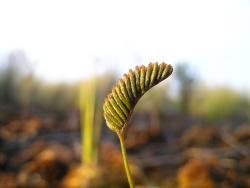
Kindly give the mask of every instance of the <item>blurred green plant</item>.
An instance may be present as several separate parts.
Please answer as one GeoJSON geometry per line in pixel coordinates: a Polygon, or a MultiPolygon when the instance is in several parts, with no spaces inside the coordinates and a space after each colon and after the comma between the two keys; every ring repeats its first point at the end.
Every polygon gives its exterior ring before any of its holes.
{"type": "Polygon", "coordinates": [[[152,111],[156,111],[159,115],[163,115],[170,114],[175,110],[176,103],[169,93],[169,89],[168,85],[166,85],[159,83],[159,85],[153,90],[149,90],[137,104],[136,107],[137,111],[141,113],[146,113],[152,111]]]}
{"type": "MultiPolygon", "coordinates": [[[[83,164],[91,164],[91,165],[96,163],[96,153],[97,147],[94,143],[94,123],[95,107],[96,87],[96,78],[94,77],[94,78],[90,79],[84,84],[82,84],[80,92],[80,122],[81,126],[82,144],[82,156],[81,154],[83,164]]],[[[100,129],[101,125],[96,128],[100,129]]]]}
{"type": "Polygon", "coordinates": [[[181,63],[176,66],[176,77],[178,81],[180,89],[179,90],[179,101],[181,113],[184,115],[189,115],[190,108],[190,104],[193,91],[195,81],[195,77],[193,73],[191,72],[190,67],[187,63],[181,63]]]}
{"type": "Polygon", "coordinates": [[[109,87],[109,83],[112,78],[107,75],[105,79],[94,76],[80,84],[79,106],[80,112],[80,123],[81,131],[82,147],[82,151],[81,158],[82,164],[92,165],[96,165],[98,161],[98,155],[101,129],[103,120],[102,115],[102,110],[101,106],[107,89],[109,87]],[[97,85],[97,83],[100,84],[101,85],[97,85]]]}
{"type": "Polygon", "coordinates": [[[196,116],[200,116],[207,119],[214,121],[219,121],[225,119],[242,119],[246,120],[249,116],[250,112],[250,99],[245,96],[229,88],[223,87],[212,88],[200,87],[194,92],[194,95],[192,99],[191,110],[193,115],[196,116]]]}
{"type": "Polygon", "coordinates": [[[151,64],[151,63],[146,67],[143,65],[139,67],[137,65],[134,71],[130,70],[128,74],[124,74],[123,78],[113,87],[112,91],[106,98],[104,102],[103,108],[104,112],[104,116],[108,127],[117,134],[120,141],[121,149],[124,161],[124,165],[130,187],[134,188],[134,184],[129,167],[127,157],[124,138],[124,131],[128,123],[134,109],[139,99],[150,89],[157,84],[165,79],[172,74],[173,69],[171,65],[163,63],[162,62],[159,66],[158,63],[151,64]]]}
{"type": "Polygon", "coordinates": [[[31,67],[31,63],[22,52],[12,52],[9,56],[1,65],[0,70],[0,104],[3,105],[21,108],[26,111],[38,109],[47,112],[55,111],[58,112],[62,112],[70,107],[76,107],[75,100],[77,96],[78,84],[50,83],[46,83],[40,80],[34,75],[31,67]]]}
{"type": "Polygon", "coordinates": [[[18,86],[20,83],[20,79],[25,75],[25,71],[23,67],[23,65],[28,63],[26,59],[22,53],[18,52],[12,52],[8,57],[2,64],[0,71],[0,100],[1,104],[10,104],[16,106],[18,106],[18,95],[17,97],[18,90],[18,86]]]}

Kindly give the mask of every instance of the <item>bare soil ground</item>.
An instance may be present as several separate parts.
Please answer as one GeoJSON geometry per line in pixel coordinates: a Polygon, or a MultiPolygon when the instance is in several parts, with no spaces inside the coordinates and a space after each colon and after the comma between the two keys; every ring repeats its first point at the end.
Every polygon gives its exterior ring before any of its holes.
{"type": "MultiPolygon", "coordinates": [[[[190,187],[205,188],[237,188],[250,187],[250,123],[223,123],[219,126],[194,120],[190,118],[171,117],[163,116],[153,119],[148,115],[135,115],[132,120],[126,135],[126,143],[133,173],[137,185],[154,185],[158,187],[175,187],[186,188],[190,187]]],[[[99,188],[112,187],[128,187],[126,178],[124,173],[122,160],[116,136],[103,125],[100,148],[99,165],[94,167],[80,165],[81,150],[79,124],[79,115],[77,110],[69,110],[63,114],[53,113],[48,114],[42,113],[20,113],[16,110],[2,107],[0,113],[0,187],[32,187],[36,188],[55,187],[82,187],[99,188]]]]}

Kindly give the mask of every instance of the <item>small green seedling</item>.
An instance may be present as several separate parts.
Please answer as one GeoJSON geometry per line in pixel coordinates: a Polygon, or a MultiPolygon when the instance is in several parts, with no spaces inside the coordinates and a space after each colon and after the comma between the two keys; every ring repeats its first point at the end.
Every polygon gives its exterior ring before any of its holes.
{"type": "Polygon", "coordinates": [[[123,157],[125,169],[130,187],[130,188],[134,188],[134,185],[128,163],[126,151],[124,140],[124,131],[128,123],[134,108],[140,98],[150,89],[157,84],[165,79],[170,76],[173,71],[172,65],[168,64],[162,63],[158,65],[158,63],[150,63],[146,68],[144,65],[135,67],[135,70],[129,70],[129,74],[124,74],[122,79],[119,80],[117,84],[113,87],[112,91],[105,99],[103,107],[105,120],[107,125],[112,131],[116,132],[119,138],[123,157]]]}

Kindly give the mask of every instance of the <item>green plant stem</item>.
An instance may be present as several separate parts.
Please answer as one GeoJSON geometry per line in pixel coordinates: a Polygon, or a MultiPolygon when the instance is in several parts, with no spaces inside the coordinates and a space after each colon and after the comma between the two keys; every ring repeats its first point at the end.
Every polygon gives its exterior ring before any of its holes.
{"type": "Polygon", "coordinates": [[[125,145],[124,137],[123,133],[117,132],[120,142],[122,153],[124,164],[125,169],[128,180],[130,187],[130,188],[134,188],[134,184],[133,180],[129,167],[128,163],[126,150],[125,145]]]}
{"type": "Polygon", "coordinates": [[[94,76],[93,78],[88,81],[83,85],[81,86],[80,95],[80,113],[81,127],[82,147],[82,153],[81,155],[82,159],[81,159],[83,164],[87,164],[94,165],[97,163],[97,156],[95,156],[95,150],[97,149],[97,145],[95,145],[94,140],[94,123],[95,107],[96,87],[96,80],[94,76]]]}

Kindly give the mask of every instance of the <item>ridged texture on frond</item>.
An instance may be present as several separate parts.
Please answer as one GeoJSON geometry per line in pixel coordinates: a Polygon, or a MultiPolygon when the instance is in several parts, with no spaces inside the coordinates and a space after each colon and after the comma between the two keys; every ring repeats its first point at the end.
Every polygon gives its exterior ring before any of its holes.
{"type": "Polygon", "coordinates": [[[122,131],[125,126],[129,120],[131,114],[136,104],[143,94],[144,94],[151,88],[163,80],[170,76],[173,71],[173,67],[169,64],[161,63],[162,64],[154,63],[150,63],[146,68],[144,65],[135,67],[135,70],[129,70],[129,74],[124,74],[122,79],[119,80],[117,84],[113,87],[112,91],[106,98],[103,106],[104,114],[105,119],[108,127],[115,132],[122,131]]]}

